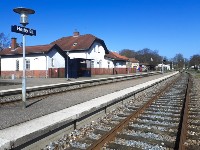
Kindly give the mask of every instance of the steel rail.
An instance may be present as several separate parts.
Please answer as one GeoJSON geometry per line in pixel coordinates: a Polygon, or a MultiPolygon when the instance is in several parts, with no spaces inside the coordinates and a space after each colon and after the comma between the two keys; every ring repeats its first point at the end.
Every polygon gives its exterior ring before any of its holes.
{"type": "Polygon", "coordinates": [[[180,138],[178,142],[179,142],[178,148],[176,149],[181,150],[185,150],[185,146],[184,144],[186,141],[187,133],[188,123],[187,125],[188,115],[189,111],[188,113],[189,108],[188,107],[190,101],[190,97],[189,95],[191,90],[192,84],[191,79],[189,76],[188,83],[186,92],[185,103],[184,101],[184,105],[183,109],[184,108],[182,116],[182,121],[181,125],[180,138]]]}
{"type": "Polygon", "coordinates": [[[173,84],[177,82],[178,79],[180,79],[180,74],[177,78],[170,83],[169,83],[154,96],[145,104],[142,106],[135,112],[130,115],[122,121],[112,129],[104,135],[98,140],[93,143],[92,145],[87,148],[87,150],[100,150],[108,141],[112,141],[116,136],[118,132],[119,132],[126,126],[127,126],[130,121],[131,120],[137,117],[146,109],[156,100],[161,96],[169,89],[171,88],[173,84]]]}

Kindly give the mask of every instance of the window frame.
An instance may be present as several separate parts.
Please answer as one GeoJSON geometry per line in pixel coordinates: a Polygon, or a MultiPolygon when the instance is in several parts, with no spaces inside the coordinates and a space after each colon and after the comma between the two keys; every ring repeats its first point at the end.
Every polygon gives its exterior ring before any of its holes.
{"type": "Polygon", "coordinates": [[[26,64],[25,66],[26,70],[30,70],[30,59],[26,59],[25,63],[26,61],[25,65],[26,64]]]}
{"type": "Polygon", "coordinates": [[[19,71],[19,60],[17,58],[16,63],[16,71],[19,71]]]}

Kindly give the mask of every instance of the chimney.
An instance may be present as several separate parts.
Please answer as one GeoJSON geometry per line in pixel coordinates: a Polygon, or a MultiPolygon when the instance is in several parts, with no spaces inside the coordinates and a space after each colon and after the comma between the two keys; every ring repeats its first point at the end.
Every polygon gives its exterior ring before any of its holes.
{"type": "Polygon", "coordinates": [[[73,33],[73,37],[77,37],[81,34],[77,31],[76,31],[73,33]]]}
{"type": "Polygon", "coordinates": [[[13,50],[17,48],[17,38],[11,38],[11,50],[13,50]]]}

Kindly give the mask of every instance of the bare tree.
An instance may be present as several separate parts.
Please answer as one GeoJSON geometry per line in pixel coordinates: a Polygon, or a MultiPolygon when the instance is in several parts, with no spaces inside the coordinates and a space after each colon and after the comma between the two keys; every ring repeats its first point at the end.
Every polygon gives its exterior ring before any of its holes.
{"type": "Polygon", "coordinates": [[[133,50],[128,49],[124,49],[120,51],[119,54],[125,56],[129,58],[135,58],[136,52],[133,50]]]}
{"type": "Polygon", "coordinates": [[[9,47],[10,43],[10,42],[8,34],[7,37],[3,32],[1,33],[0,34],[0,50],[4,50],[2,49],[9,47]]]}
{"type": "Polygon", "coordinates": [[[174,64],[174,68],[180,70],[184,68],[185,60],[182,54],[178,53],[178,55],[177,53],[173,59],[174,64]]]}
{"type": "Polygon", "coordinates": [[[162,62],[162,57],[159,55],[157,50],[151,50],[147,48],[140,50],[136,52],[136,60],[137,58],[140,62],[150,64],[148,65],[153,65],[155,66],[162,62]]]}
{"type": "Polygon", "coordinates": [[[191,56],[189,64],[190,64],[190,68],[192,66],[194,66],[194,69],[197,70],[198,68],[199,66],[200,68],[200,55],[198,54],[191,56]]]}

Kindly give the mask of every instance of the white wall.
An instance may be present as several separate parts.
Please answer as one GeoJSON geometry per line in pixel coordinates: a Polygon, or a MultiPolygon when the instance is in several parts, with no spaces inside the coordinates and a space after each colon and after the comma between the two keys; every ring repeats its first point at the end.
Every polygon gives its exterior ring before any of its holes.
{"type": "Polygon", "coordinates": [[[88,51],[82,52],[83,51],[79,52],[74,52],[76,53],[72,52],[74,53],[71,52],[69,55],[70,59],[78,58],[89,59],[93,59],[94,64],[94,68],[108,68],[108,60],[104,59],[105,53],[105,51],[103,47],[100,43],[96,42],[94,42],[90,49],[88,51]]]}
{"type": "Polygon", "coordinates": [[[126,68],[126,62],[124,61],[116,61],[116,68],[126,68]]]}
{"type": "Polygon", "coordinates": [[[132,63],[132,68],[136,67],[137,70],[139,67],[139,63],[132,63]]]}
{"type": "MultiPolygon", "coordinates": [[[[47,55],[43,54],[41,54],[35,55],[37,54],[28,55],[26,56],[26,60],[30,60],[30,70],[45,70],[49,68],[65,68],[65,59],[54,49],[55,50],[51,50],[47,55]],[[52,57],[54,61],[54,66],[52,67],[51,61],[52,57]],[[48,64],[47,66],[45,65],[48,64]]],[[[19,60],[19,71],[21,70],[22,72],[23,68],[23,57],[21,56],[17,57],[7,58],[1,58],[1,70],[4,71],[16,71],[16,61],[19,60]]]]}
{"type": "MultiPolygon", "coordinates": [[[[18,57],[14,58],[1,58],[1,70],[4,71],[16,71],[16,62],[18,59],[19,63],[19,70],[23,70],[23,58],[21,57],[18,57]]],[[[27,57],[26,56],[26,60],[30,60],[30,70],[45,70],[46,68],[46,58],[43,56],[35,56],[29,57],[31,56],[27,57]]]]}
{"type": "MultiPolygon", "coordinates": [[[[171,70],[170,65],[170,64],[165,65],[164,63],[163,66],[163,67],[168,70],[171,70]]],[[[162,64],[158,64],[158,67],[162,67],[162,64]]]]}
{"type": "Polygon", "coordinates": [[[113,68],[114,68],[114,64],[112,60],[107,60],[107,68],[113,68]],[[108,66],[109,66],[110,67],[108,67],[108,66]]]}
{"type": "Polygon", "coordinates": [[[81,51],[82,52],[71,53],[70,52],[68,56],[71,58],[69,59],[80,58],[86,59],[87,57],[87,53],[85,51],[85,53],[81,51]]]}
{"type": "Polygon", "coordinates": [[[62,55],[59,54],[61,53],[59,53],[54,49],[50,51],[47,55],[48,55],[47,60],[48,64],[47,62],[48,65],[48,68],[65,68],[65,60],[62,55]],[[53,65],[52,62],[52,58],[53,60],[53,65]]]}
{"type": "Polygon", "coordinates": [[[92,46],[88,53],[87,58],[92,59],[94,59],[94,68],[108,68],[108,62],[105,58],[104,60],[105,52],[105,51],[103,47],[100,43],[95,42],[92,46]]]}
{"type": "Polygon", "coordinates": [[[19,68],[21,71],[23,67],[22,66],[22,59],[14,58],[1,58],[1,70],[4,71],[15,71],[16,69],[16,60],[19,60],[19,68]]]}
{"type": "Polygon", "coordinates": [[[44,56],[36,56],[32,57],[26,57],[26,59],[30,59],[30,70],[46,70],[46,57],[44,56]]]}

